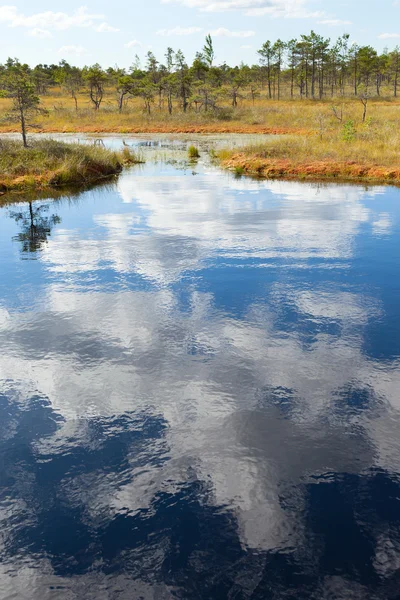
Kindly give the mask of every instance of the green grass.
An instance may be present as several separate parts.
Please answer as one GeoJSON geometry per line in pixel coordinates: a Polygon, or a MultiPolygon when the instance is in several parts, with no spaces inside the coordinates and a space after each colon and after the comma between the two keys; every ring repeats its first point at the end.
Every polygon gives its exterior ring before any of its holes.
{"type": "Polygon", "coordinates": [[[201,156],[197,147],[193,145],[191,145],[188,149],[188,153],[189,159],[197,159],[201,156]]]}
{"type": "Polygon", "coordinates": [[[83,185],[101,180],[119,173],[125,164],[144,162],[127,147],[118,152],[109,150],[101,146],[56,141],[51,139],[30,141],[30,147],[25,149],[19,141],[4,139],[0,139],[0,193],[14,189],[20,190],[38,188],[83,185]]]}

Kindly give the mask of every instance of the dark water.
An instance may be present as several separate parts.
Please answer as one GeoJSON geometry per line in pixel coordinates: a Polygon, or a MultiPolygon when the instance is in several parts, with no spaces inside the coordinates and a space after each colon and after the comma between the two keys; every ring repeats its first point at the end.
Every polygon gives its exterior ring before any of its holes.
{"type": "Polygon", "coordinates": [[[53,202],[45,200],[2,207],[0,214],[0,599],[241,599],[400,599],[400,193],[398,189],[239,180],[205,163],[188,166],[150,162],[123,175],[117,184],[53,202]]]}

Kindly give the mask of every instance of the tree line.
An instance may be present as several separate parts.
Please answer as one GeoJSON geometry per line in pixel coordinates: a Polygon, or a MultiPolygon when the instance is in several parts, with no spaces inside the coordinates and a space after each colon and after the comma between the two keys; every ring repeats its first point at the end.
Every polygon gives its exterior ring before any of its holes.
{"type": "Polygon", "coordinates": [[[24,121],[24,111],[39,111],[40,96],[49,94],[52,88],[60,85],[73,100],[77,111],[84,96],[96,112],[100,109],[105,97],[109,98],[112,91],[116,108],[122,112],[133,98],[142,98],[144,111],[150,115],[154,107],[172,114],[175,110],[203,112],[222,110],[227,101],[235,109],[242,98],[248,98],[254,103],[259,96],[269,99],[323,99],[329,97],[366,97],[398,94],[400,67],[400,49],[385,50],[380,54],[371,46],[360,46],[351,42],[348,34],[342,35],[334,42],[312,31],[308,34],[288,41],[266,41],[258,51],[259,63],[250,66],[243,63],[233,68],[225,63],[217,65],[213,41],[210,34],[190,65],[181,50],[167,49],[162,62],[149,50],[143,66],[137,55],[130,69],[123,69],[116,66],[105,69],[99,64],[78,68],[63,60],[58,64],[45,65],[40,64],[32,68],[12,58],[0,67],[0,95],[12,98],[13,106],[10,117],[24,121]]]}

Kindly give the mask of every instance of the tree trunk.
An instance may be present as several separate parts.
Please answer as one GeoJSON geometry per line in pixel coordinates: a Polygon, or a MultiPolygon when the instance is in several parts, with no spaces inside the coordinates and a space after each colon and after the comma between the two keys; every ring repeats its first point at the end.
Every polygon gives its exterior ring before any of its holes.
{"type": "Polygon", "coordinates": [[[120,92],[118,104],[118,109],[120,114],[121,113],[123,108],[123,103],[125,94],[124,92],[120,92]]]}
{"type": "Polygon", "coordinates": [[[355,58],[354,78],[354,92],[355,96],[357,96],[358,90],[358,86],[357,79],[358,75],[357,70],[357,62],[355,58]]]}
{"type": "Polygon", "coordinates": [[[277,82],[278,98],[278,102],[280,99],[280,90],[281,92],[280,87],[280,69],[279,67],[277,78],[277,82]]]}
{"type": "Polygon", "coordinates": [[[102,101],[103,95],[103,89],[99,86],[101,85],[93,85],[91,88],[90,93],[90,97],[94,105],[94,110],[97,111],[99,110],[102,101]]]}
{"type": "Polygon", "coordinates": [[[323,67],[322,65],[320,74],[319,93],[319,98],[322,99],[324,94],[324,72],[323,67]]]}
{"type": "Polygon", "coordinates": [[[306,58],[305,67],[305,82],[306,98],[308,98],[308,61],[306,58]]]}
{"type": "Polygon", "coordinates": [[[267,72],[268,82],[268,91],[269,99],[273,98],[272,97],[271,80],[271,70],[269,60],[268,62],[267,72]]]}
{"type": "Polygon", "coordinates": [[[235,107],[237,106],[236,93],[234,89],[232,92],[232,107],[236,108],[235,107]]]}
{"type": "Polygon", "coordinates": [[[293,99],[294,91],[294,68],[292,68],[291,71],[291,99],[293,99]]]}
{"type": "Polygon", "coordinates": [[[313,100],[315,97],[315,58],[313,55],[312,64],[312,68],[311,87],[311,94],[313,100]]]}
{"type": "Polygon", "coordinates": [[[27,141],[26,130],[26,126],[25,115],[23,110],[21,106],[20,111],[21,133],[22,133],[23,143],[24,147],[27,148],[28,146],[27,141]]]}

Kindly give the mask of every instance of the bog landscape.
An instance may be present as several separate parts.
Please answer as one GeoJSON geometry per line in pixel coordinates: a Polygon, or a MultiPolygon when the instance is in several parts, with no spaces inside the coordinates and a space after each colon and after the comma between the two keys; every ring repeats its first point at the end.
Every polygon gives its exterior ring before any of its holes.
{"type": "Polygon", "coordinates": [[[400,600],[400,57],[400,3],[315,0],[89,0],[86,8],[48,0],[16,0],[19,6],[0,6],[0,600],[400,600]]]}
{"type": "MultiPolygon", "coordinates": [[[[400,181],[398,162],[399,134],[397,124],[400,107],[398,96],[400,69],[400,48],[379,53],[372,47],[351,44],[347,33],[333,41],[313,32],[289,41],[265,42],[258,51],[259,61],[256,65],[216,65],[213,38],[208,36],[190,65],[181,50],[167,49],[162,63],[149,50],[143,65],[138,57],[129,69],[114,67],[104,69],[98,64],[82,68],[75,67],[63,60],[57,65],[40,65],[32,68],[10,58],[0,69],[0,132],[22,132],[24,146],[29,129],[42,133],[119,133],[227,133],[274,134],[275,139],[233,152],[229,145],[218,155],[222,165],[243,174],[247,173],[271,178],[364,180],[395,183],[400,181]]],[[[0,186],[6,189],[71,181],[80,174],[75,164],[65,165],[71,157],[58,157],[54,162],[50,148],[43,163],[43,143],[35,158],[26,162],[25,169],[17,158],[11,158],[16,146],[4,147],[0,186]],[[64,173],[71,169],[71,176],[64,173]]],[[[107,175],[109,169],[96,164],[97,172],[107,175]]],[[[117,161],[115,157],[109,157],[113,170],[117,161]]],[[[125,156],[125,160],[134,162],[134,157],[125,156]]]]}

